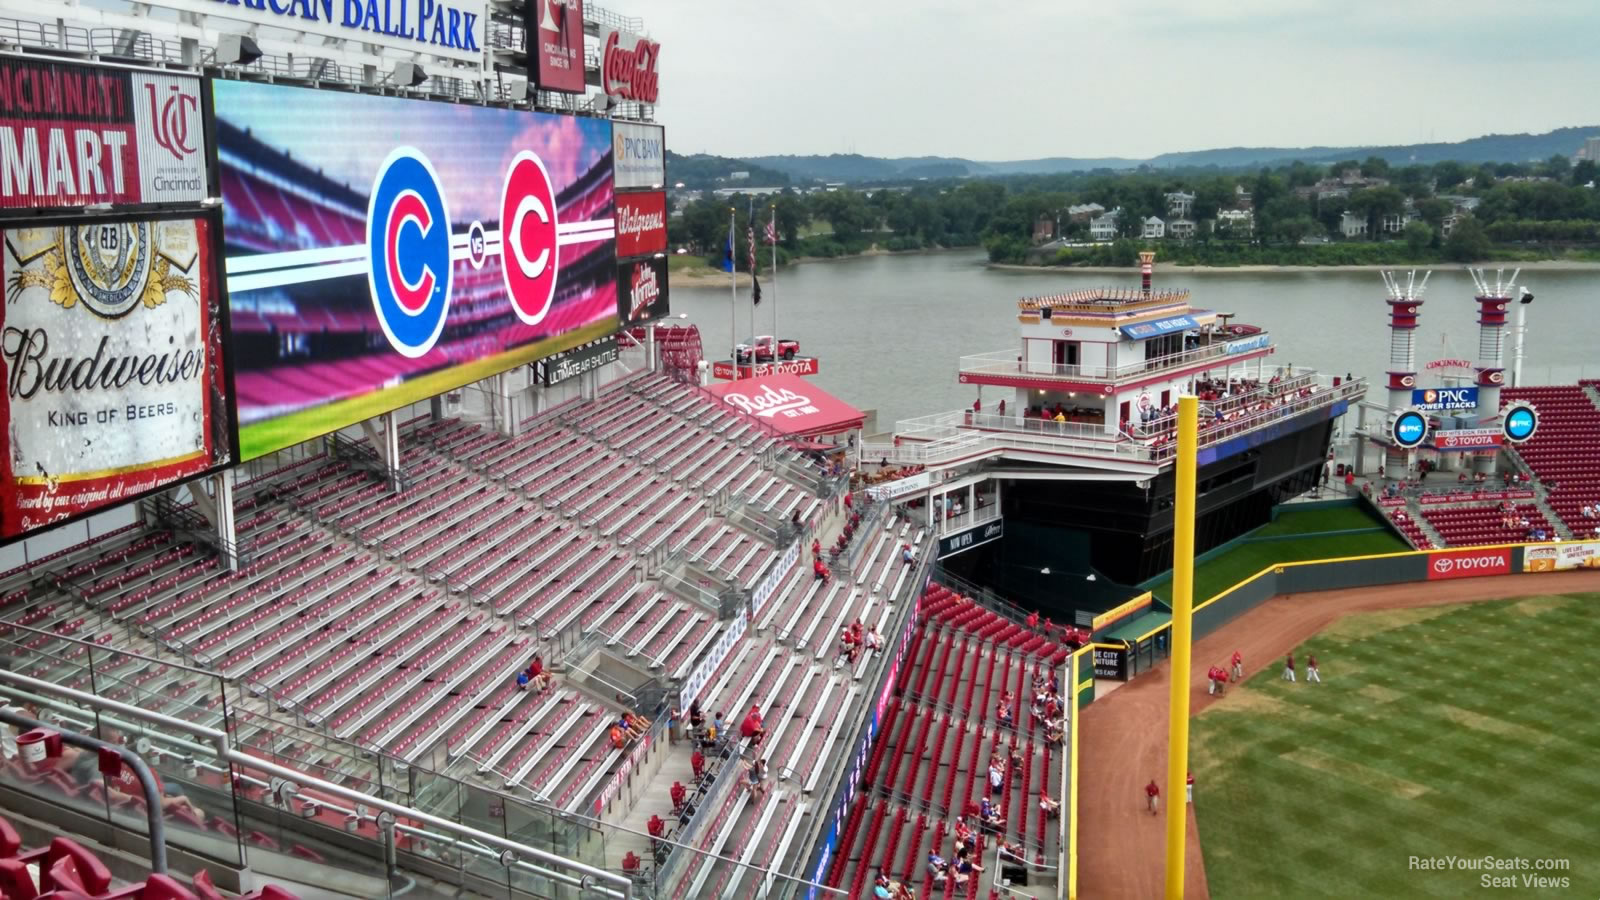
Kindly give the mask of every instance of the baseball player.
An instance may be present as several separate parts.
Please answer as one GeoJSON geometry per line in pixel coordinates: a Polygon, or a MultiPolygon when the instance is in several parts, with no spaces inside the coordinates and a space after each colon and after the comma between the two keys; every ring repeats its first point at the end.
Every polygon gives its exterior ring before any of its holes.
{"type": "Polygon", "coordinates": [[[1152,815],[1156,815],[1158,811],[1160,790],[1155,780],[1156,779],[1152,779],[1145,788],[1145,793],[1147,797],[1147,803],[1149,811],[1152,815]]]}
{"type": "Polygon", "coordinates": [[[1192,805],[1193,801],[1194,783],[1194,777],[1191,770],[1186,775],[1186,802],[1192,805]]]}
{"type": "Polygon", "coordinates": [[[1236,649],[1233,654],[1231,662],[1233,681],[1241,681],[1243,676],[1242,669],[1242,652],[1236,649]]]}
{"type": "Polygon", "coordinates": [[[1316,657],[1312,654],[1308,654],[1306,663],[1307,677],[1307,683],[1321,683],[1316,657]]]}
{"type": "Polygon", "coordinates": [[[1286,655],[1285,662],[1285,666],[1282,676],[1283,679],[1292,683],[1296,681],[1294,664],[1294,658],[1292,652],[1286,655]]]}

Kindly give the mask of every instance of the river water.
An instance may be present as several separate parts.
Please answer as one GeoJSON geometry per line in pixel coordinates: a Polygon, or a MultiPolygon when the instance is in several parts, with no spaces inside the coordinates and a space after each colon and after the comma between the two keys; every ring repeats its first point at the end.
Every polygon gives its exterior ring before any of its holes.
{"type": "MultiPolygon", "coordinates": [[[[775,308],[780,336],[799,340],[803,353],[820,357],[819,385],[864,410],[877,410],[880,431],[899,419],[971,406],[976,388],[957,383],[959,356],[1018,348],[1017,298],[1086,287],[1137,285],[1137,271],[1116,274],[988,269],[980,252],[945,252],[881,256],[803,264],[780,271],[777,287],[763,283],[763,303],[751,313],[748,277],[741,277],[739,302],[732,305],[727,287],[674,287],[671,306],[701,328],[707,358],[728,357],[731,306],[736,308],[739,337],[771,333],[775,308]]],[[[1386,290],[1377,272],[1243,272],[1226,270],[1155,274],[1156,287],[1189,287],[1195,307],[1237,313],[1235,320],[1268,328],[1278,348],[1270,363],[1313,367],[1331,374],[1355,373],[1381,385],[1388,353],[1386,290]]],[[[1600,270],[1525,271],[1517,281],[1537,295],[1528,312],[1524,382],[1533,385],[1600,375],[1600,270]]],[[[1463,268],[1436,269],[1427,285],[1418,336],[1418,361],[1476,357],[1477,332],[1473,282],[1463,268]]],[[[1504,361],[1510,377],[1512,340],[1508,326],[1504,361]]]]}

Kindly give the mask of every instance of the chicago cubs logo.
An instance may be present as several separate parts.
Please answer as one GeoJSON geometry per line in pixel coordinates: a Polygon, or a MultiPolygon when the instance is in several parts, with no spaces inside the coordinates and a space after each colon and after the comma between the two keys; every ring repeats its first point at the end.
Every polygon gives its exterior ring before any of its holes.
{"type": "Polygon", "coordinates": [[[549,312],[554,298],[559,264],[557,212],[553,183],[541,159],[533,152],[524,150],[515,156],[506,173],[500,205],[502,237],[503,277],[513,309],[520,320],[529,325],[539,324],[549,312]]]}
{"type": "Polygon", "coordinates": [[[450,300],[452,275],[449,214],[437,175],[425,155],[412,147],[400,147],[392,151],[378,170],[370,198],[367,220],[368,280],[378,321],[393,348],[406,357],[419,358],[432,349],[443,329],[450,300]]]}

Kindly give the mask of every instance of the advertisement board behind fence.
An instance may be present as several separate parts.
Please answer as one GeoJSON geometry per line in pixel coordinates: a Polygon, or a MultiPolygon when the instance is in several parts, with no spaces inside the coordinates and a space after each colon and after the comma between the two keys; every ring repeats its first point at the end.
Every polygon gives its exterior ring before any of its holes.
{"type": "Polygon", "coordinates": [[[1511,550],[1506,548],[1476,549],[1434,552],[1428,556],[1428,580],[1436,580],[1508,574],[1511,568],[1511,550]]]}
{"type": "Polygon", "coordinates": [[[207,147],[201,107],[201,80],[191,76],[66,62],[0,57],[0,209],[36,211],[53,208],[79,208],[93,204],[197,203],[207,197],[207,147]]]}
{"type": "Polygon", "coordinates": [[[0,409],[8,451],[0,465],[0,539],[14,536],[130,499],[230,462],[232,453],[223,363],[220,312],[210,247],[212,224],[207,218],[136,221],[98,220],[54,227],[15,228],[4,232],[3,277],[9,299],[2,309],[6,390],[0,409]]]}
{"type": "Polygon", "coordinates": [[[1524,552],[1523,571],[1528,573],[1600,568],[1600,542],[1590,541],[1528,546],[1524,552]]]}

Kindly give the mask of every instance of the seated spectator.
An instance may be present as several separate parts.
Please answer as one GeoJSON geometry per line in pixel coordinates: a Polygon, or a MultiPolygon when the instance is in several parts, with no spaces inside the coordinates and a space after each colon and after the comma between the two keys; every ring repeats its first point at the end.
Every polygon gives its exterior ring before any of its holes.
{"type": "Polygon", "coordinates": [[[518,672],[516,679],[516,683],[519,690],[526,691],[530,680],[527,671],[523,670],[518,672]]]}
{"type": "Polygon", "coordinates": [[[614,749],[620,750],[625,747],[627,739],[626,733],[618,725],[614,724],[610,728],[608,733],[610,741],[614,749]]]}
{"type": "Polygon", "coordinates": [[[643,732],[635,728],[632,722],[630,721],[627,713],[623,713],[616,722],[614,727],[622,732],[627,740],[635,740],[642,736],[643,732]]]}
{"type": "Polygon", "coordinates": [[[1062,720],[1053,720],[1046,723],[1045,734],[1045,739],[1048,744],[1058,745],[1062,743],[1064,736],[1064,724],[1062,720]]]}
{"type": "Polygon", "coordinates": [[[1004,831],[1004,823],[999,814],[998,809],[989,798],[985,797],[981,802],[979,815],[980,827],[986,830],[1004,831]]]}
{"type": "Polygon", "coordinates": [[[743,762],[746,773],[748,785],[752,798],[755,802],[760,803],[764,798],[767,787],[765,782],[766,770],[766,762],[762,759],[743,762]]]}
{"type": "Polygon", "coordinates": [[[869,627],[866,631],[864,637],[864,641],[866,649],[874,651],[881,650],[883,646],[883,641],[882,637],[877,631],[875,627],[869,627]]]}
{"type": "Polygon", "coordinates": [[[641,735],[649,729],[651,722],[647,717],[626,710],[623,714],[623,719],[627,724],[628,728],[641,735]]]}
{"type": "Polygon", "coordinates": [[[1041,795],[1039,805],[1041,810],[1045,812],[1048,818],[1053,819],[1059,817],[1060,811],[1060,804],[1056,801],[1046,795],[1041,795]]]}
{"type": "Polygon", "coordinates": [[[542,692],[548,688],[550,684],[549,676],[544,670],[544,665],[541,656],[535,655],[527,671],[529,682],[535,692],[542,692]]]}
{"type": "Polygon", "coordinates": [[[991,787],[992,792],[996,794],[1000,793],[1003,789],[1006,783],[1005,774],[1001,764],[996,761],[991,761],[988,767],[988,777],[991,787]]]}
{"type": "Polygon", "coordinates": [[[998,857],[1003,858],[1010,858],[1014,860],[1025,864],[1028,862],[1025,850],[1018,845],[1003,839],[998,840],[998,857]]]}
{"type": "Polygon", "coordinates": [[[1586,518],[1596,518],[1596,511],[1594,506],[1586,504],[1581,508],[1582,515],[1586,518]]]}
{"type": "Polygon", "coordinates": [[[948,863],[935,851],[929,853],[927,866],[929,874],[936,878],[943,877],[947,874],[948,868],[948,863]]]}
{"type": "Polygon", "coordinates": [[[973,834],[972,829],[966,823],[964,816],[958,816],[953,827],[953,833],[958,844],[964,844],[973,834]]]}
{"type": "Polygon", "coordinates": [[[997,720],[1002,726],[1010,727],[1014,727],[1014,717],[1010,706],[1003,698],[997,712],[997,720]]]}
{"type": "Polygon", "coordinates": [[[752,748],[759,747],[764,738],[766,733],[758,706],[752,706],[750,711],[741,723],[740,730],[742,736],[751,743],[752,748]]]}
{"type": "Polygon", "coordinates": [[[914,560],[914,553],[909,543],[904,543],[902,547],[902,560],[903,564],[908,565],[912,564],[914,560]]]}

